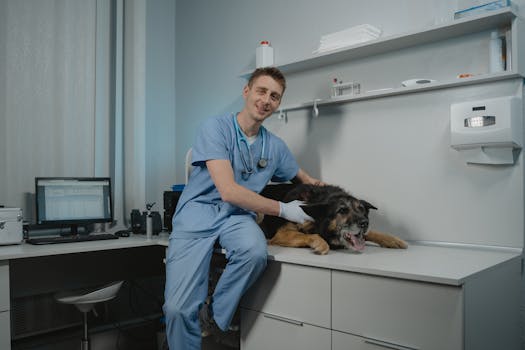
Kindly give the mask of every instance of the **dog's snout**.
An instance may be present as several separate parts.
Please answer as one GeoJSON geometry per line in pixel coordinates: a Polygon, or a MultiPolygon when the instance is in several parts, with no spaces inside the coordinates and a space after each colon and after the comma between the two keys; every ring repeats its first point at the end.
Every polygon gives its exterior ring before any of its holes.
{"type": "Polygon", "coordinates": [[[358,222],[358,226],[363,229],[365,229],[368,227],[369,221],[367,219],[363,219],[358,222]]]}

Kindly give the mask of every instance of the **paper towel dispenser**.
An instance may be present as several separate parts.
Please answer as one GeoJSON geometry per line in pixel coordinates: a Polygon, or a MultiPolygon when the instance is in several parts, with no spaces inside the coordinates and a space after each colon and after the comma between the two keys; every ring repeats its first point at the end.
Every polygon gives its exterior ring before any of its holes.
{"type": "Polygon", "coordinates": [[[459,151],[467,163],[500,165],[509,164],[514,164],[516,157],[522,147],[523,132],[522,119],[522,102],[520,98],[512,96],[451,104],[451,147],[459,151]]]}

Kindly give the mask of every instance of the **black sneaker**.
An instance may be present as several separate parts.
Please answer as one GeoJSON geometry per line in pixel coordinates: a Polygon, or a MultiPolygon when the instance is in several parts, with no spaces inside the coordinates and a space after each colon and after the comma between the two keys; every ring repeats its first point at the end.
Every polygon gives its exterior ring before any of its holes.
{"type": "Polygon", "coordinates": [[[207,337],[211,335],[220,335],[222,332],[220,328],[218,327],[211,314],[210,307],[208,303],[204,303],[201,308],[199,312],[199,321],[201,329],[201,337],[207,337]]]}

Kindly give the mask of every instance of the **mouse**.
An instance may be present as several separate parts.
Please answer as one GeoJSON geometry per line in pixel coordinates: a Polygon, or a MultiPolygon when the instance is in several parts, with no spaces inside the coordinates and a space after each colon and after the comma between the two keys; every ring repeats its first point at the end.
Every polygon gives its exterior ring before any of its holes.
{"type": "Polygon", "coordinates": [[[130,235],[130,231],[128,230],[120,230],[116,232],[115,231],[115,235],[119,237],[129,237],[130,235]]]}

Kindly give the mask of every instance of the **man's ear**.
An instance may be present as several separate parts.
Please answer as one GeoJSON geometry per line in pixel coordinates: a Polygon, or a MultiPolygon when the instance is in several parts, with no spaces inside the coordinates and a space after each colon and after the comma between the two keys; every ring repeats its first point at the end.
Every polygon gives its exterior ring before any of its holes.
{"type": "Polygon", "coordinates": [[[379,209],[370,203],[364,200],[360,200],[363,205],[364,205],[367,210],[372,209],[376,210],[379,209]]]}
{"type": "Polygon", "coordinates": [[[243,98],[247,98],[246,97],[249,91],[250,87],[248,85],[248,84],[244,86],[243,91],[243,98]]]}
{"type": "Polygon", "coordinates": [[[315,219],[316,218],[326,217],[329,206],[329,204],[325,203],[316,203],[314,204],[309,204],[301,205],[301,207],[304,211],[304,212],[310,216],[315,219]]]}

